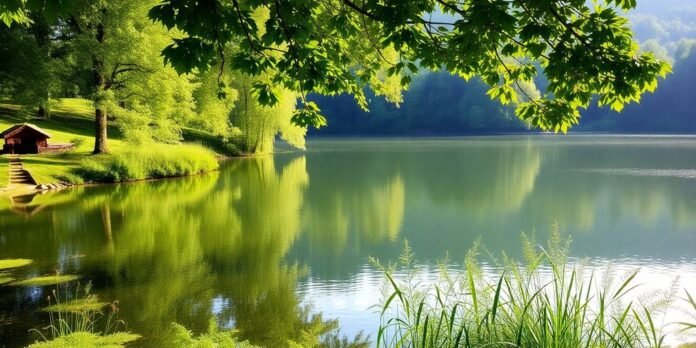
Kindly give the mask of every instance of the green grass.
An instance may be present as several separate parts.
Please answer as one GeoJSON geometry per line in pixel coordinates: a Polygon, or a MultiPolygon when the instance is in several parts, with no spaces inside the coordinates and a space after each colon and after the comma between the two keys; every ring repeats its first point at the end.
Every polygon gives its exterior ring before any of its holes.
{"type": "Polygon", "coordinates": [[[242,154],[236,145],[231,142],[224,141],[224,138],[215,136],[209,133],[195,129],[189,128],[182,128],[182,136],[185,141],[198,143],[214,151],[219,154],[226,156],[238,156],[242,154]]]}
{"type": "MultiPolygon", "coordinates": [[[[21,156],[24,166],[38,183],[53,183],[64,180],[79,164],[81,159],[90,155],[94,145],[93,135],[94,131],[93,108],[90,101],[82,99],[62,99],[57,101],[50,118],[44,120],[28,115],[20,106],[9,104],[0,104],[0,131],[8,128],[15,124],[28,122],[38,126],[50,134],[49,143],[75,143],[79,145],[72,151],[64,153],[54,153],[35,155],[25,155],[21,156]]],[[[112,151],[117,152],[127,147],[121,139],[121,135],[117,127],[109,127],[109,136],[108,145],[112,151]]],[[[0,171],[4,168],[0,167],[0,171]]]]}
{"type": "Polygon", "coordinates": [[[0,189],[5,188],[9,183],[9,168],[8,159],[3,156],[0,156],[0,189]]]}
{"type": "Polygon", "coordinates": [[[32,263],[33,261],[29,259],[0,259],[0,271],[27,266],[28,265],[32,263]]]}
{"type": "Polygon", "coordinates": [[[140,338],[142,336],[136,334],[125,332],[119,332],[106,335],[101,335],[96,333],[79,331],[77,332],[72,332],[49,341],[39,342],[29,345],[30,348],[56,348],[79,347],[107,347],[111,348],[124,347],[128,344],[140,338]]]}
{"type": "Polygon", "coordinates": [[[53,183],[61,181],[66,181],[74,183],[81,183],[73,177],[72,173],[79,167],[82,160],[89,157],[89,153],[71,152],[62,152],[60,153],[53,153],[37,155],[23,155],[21,159],[25,169],[29,171],[34,179],[38,183],[53,183]]]}
{"type": "MultiPolygon", "coordinates": [[[[94,110],[91,102],[83,99],[61,99],[53,106],[51,117],[45,120],[33,117],[32,113],[16,105],[0,103],[0,131],[18,123],[30,122],[40,127],[52,135],[48,143],[77,143],[76,149],[67,152],[32,155],[25,155],[21,157],[24,166],[38,183],[52,183],[63,181],[74,183],[106,181],[110,182],[184,175],[189,175],[216,169],[218,165],[212,163],[216,157],[212,152],[200,150],[200,147],[189,144],[146,146],[134,149],[122,140],[121,132],[115,127],[109,127],[109,136],[108,145],[113,155],[92,156],[94,127],[93,116],[94,110]],[[146,157],[151,163],[141,160],[146,157]],[[123,163],[131,160],[135,163],[123,163]]],[[[224,142],[219,138],[205,132],[185,128],[183,135],[185,142],[200,144],[220,154],[231,156],[239,154],[235,146],[224,142]]],[[[8,182],[7,159],[0,155],[0,189],[8,182]]]]}
{"type": "MultiPolygon", "coordinates": [[[[540,249],[533,241],[524,239],[525,264],[503,256],[502,261],[491,260],[503,273],[496,278],[486,277],[477,258],[477,246],[469,252],[462,272],[449,271],[443,264],[440,281],[430,287],[419,286],[418,275],[411,265],[412,256],[408,247],[402,258],[403,273],[396,273],[395,267],[383,267],[389,287],[382,300],[382,316],[376,344],[382,347],[664,347],[665,327],[658,324],[657,318],[669,310],[676,297],[674,288],[647,296],[636,296],[641,286],[634,281],[636,273],[630,273],[621,279],[571,265],[567,257],[567,244],[555,234],[548,246],[540,249]]],[[[693,306],[696,314],[696,303],[689,297],[693,306]]],[[[689,324],[682,324],[682,328],[689,329],[689,324]]]]}
{"type": "Polygon", "coordinates": [[[91,293],[92,284],[88,283],[84,288],[78,283],[72,292],[68,283],[57,287],[48,298],[49,306],[44,309],[49,315],[50,325],[44,328],[30,330],[39,336],[40,340],[29,346],[34,348],[91,347],[124,347],[129,343],[139,339],[140,335],[120,330],[125,327],[125,323],[117,318],[118,309],[116,300],[107,306],[91,293]],[[106,315],[103,310],[104,306],[108,308],[106,315]]]}
{"type": "MultiPolygon", "coordinates": [[[[10,104],[0,104],[0,130],[3,130],[15,124],[22,123],[31,123],[36,125],[48,132],[51,136],[48,143],[65,143],[78,139],[82,142],[75,152],[88,153],[93,149],[93,136],[94,132],[93,111],[90,101],[82,99],[62,99],[57,101],[54,111],[49,119],[44,119],[37,118],[30,115],[26,115],[19,106],[10,104]]],[[[108,143],[111,150],[117,150],[124,147],[119,130],[115,127],[109,127],[109,139],[108,143]]]]}
{"type": "Polygon", "coordinates": [[[19,286],[45,286],[71,282],[79,279],[79,276],[73,275],[53,275],[49,276],[43,276],[35,277],[19,281],[12,283],[12,285],[19,286]]]}
{"type": "Polygon", "coordinates": [[[109,303],[99,301],[98,297],[90,294],[84,298],[80,298],[50,305],[50,306],[43,308],[42,307],[42,311],[51,312],[65,312],[78,313],[88,311],[100,311],[108,305],[109,303]]]}
{"type": "Polygon", "coordinates": [[[83,159],[74,172],[75,175],[85,182],[117,182],[192,175],[216,170],[219,165],[213,152],[201,146],[195,145],[175,145],[154,144],[122,151],[113,155],[103,156],[96,156],[83,159]]]}

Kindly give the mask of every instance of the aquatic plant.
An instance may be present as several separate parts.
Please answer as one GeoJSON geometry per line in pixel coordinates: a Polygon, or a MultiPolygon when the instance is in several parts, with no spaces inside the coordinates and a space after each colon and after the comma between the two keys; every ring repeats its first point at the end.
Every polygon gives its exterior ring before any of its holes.
{"type": "Polygon", "coordinates": [[[28,259],[0,259],[0,271],[15,268],[26,266],[32,263],[32,260],[28,259]]]}
{"type": "Polygon", "coordinates": [[[78,347],[107,347],[112,348],[123,347],[128,343],[136,340],[141,337],[136,334],[124,332],[120,332],[107,335],[103,335],[87,332],[76,332],[62,336],[50,341],[32,343],[29,347],[32,348],[55,348],[78,347]]]}
{"type": "MultiPolygon", "coordinates": [[[[555,227],[547,247],[540,247],[531,239],[523,236],[525,263],[518,262],[504,255],[501,261],[491,260],[501,274],[496,277],[486,275],[477,257],[480,248],[477,244],[467,254],[464,270],[455,272],[448,269],[447,262],[442,262],[439,280],[431,286],[420,283],[412,264],[412,253],[407,244],[399,266],[383,266],[374,261],[385,273],[387,284],[381,304],[381,320],[376,343],[380,347],[481,347],[490,346],[537,347],[663,347],[666,335],[656,319],[669,308],[675,297],[675,287],[648,297],[635,296],[639,286],[635,283],[636,270],[619,279],[609,271],[601,275],[592,270],[586,270],[581,266],[572,265],[567,256],[569,241],[561,237],[555,227]]],[[[696,328],[694,324],[685,324],[687,328],[696,328]]],[[[689,297],[696,311],[696,303],[689,297]]]]}
{"type": "Polygon", "coordinates": [[[66,347],[96,347],[100,346],[121,347],[128,343],[136,340],[142,336],[121,330],[125,327],[125,322],[117,319],[118,311],[118,300],[111,303],[100,302],[96,295],[91,293],[91,282],[82,288],[78,283],[71,292],[70,284],[63,284],[61,293],[61,287],[57,286],[48,298],[49,305],[44,309],[49,315],[50,325],[42,330],[31,330],[40,336],[42,340],[30,345],[31,348],[66,347]],[[107,307],[107,314],[104,313],[103,309],[107,307]],[[45,335],[44,330],[48,331],[45,335]]]}
{"type": "Polygon", "coordinates": [[[49,312],[58,312],[56,313],[66,312],[79,313],[87,311],[100,311],[110,303],[100,301],[96,295],[89,294],[84,298],[77,299],[60,302],[50,305],[42,309],[42,311],[49,312]]]}
{"type": "Polygon", "coordinates": [[[696,331],[696,300],[689,292],[685,291],[686,298],[684,299],[688,304],[690,310],[692,310],[688,313],[693,321],[694,322],[681,322],[679,323],[682,328],[682,332],[687,332],[696,331]]]}
{"type": "Polygon", "coordinates": [[[18,281],[12,283],[12,285],[19,286],[45,286],[71,282],[80,278],[76,275],[67,275],[55,274],[57,275],[44,276],[40,276],[18,281]]]}
{"type": "Polygon", "coordinates": [[[7,284],[15,281],[15,277],[11,276],[9,270],[14,270],[14,269],[26,266],[32,263],[33,261],[29,259],[0,259],[0,285],[7,284]]]}
{"type": "Polygon", "coordinates": [[[250,348],[257,347],[246,341],[240,342],[237,338],[237,330],[220,330],[217,323],[214,318],[211,318],[208,326],[208,331],[197,336],[185,327],[176,323],[172,323],[171,330],[171,338],[170,347],[186,347],[190,348],[217,347],[242,348],[250,348]]]}
{"type": "MultiPolygon", "coordinates": [[[[352,339],[345,336],[341,336],[337,321],[333,320],[326,322],[319,316],[314,316],[311,327],[299,330],[296,334],[296,339],[287,339],[281,346],[292,348],[305,348],[309,347],[326,348],[366,348],[370,346],[369,337],[360,332],[352,339]]],[[[184,348],[211,347],[248,348],[260,347],[247,341],[242,341],[240,331],[236,329],[220,329],[215,319],[211,317],[208,327],[208,331],[197,336],[187,328],[177,323],[172,323],[167,346],[184,348]]]]}

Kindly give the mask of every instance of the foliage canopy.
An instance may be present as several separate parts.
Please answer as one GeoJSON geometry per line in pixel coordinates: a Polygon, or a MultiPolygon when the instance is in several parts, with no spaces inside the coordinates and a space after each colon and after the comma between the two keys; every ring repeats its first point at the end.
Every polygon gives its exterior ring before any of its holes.
{"type": "MultiPolygon", "coordinates": [[[[254,76],[270,74],[272,78],[254,82],[253,91],[261,105],[272,106],[279,102],[279,86],[299,94],[303,106],[295,111],[291,121],[300,126],[323,126],[325,120],[316,104],[303,98],[309,93],[333,94],[350,93],[364,109],[368,105],[363,89],[366,84],[398,101],[398,90],[384,81],[393,81],[406,88],[420,69],[445,69],[466,79],[479,75],[490,88],[488,94],[506,104],[515,104],[518,117],[543,130],[564,131],[578,122],[579,109],[587,107],[594,96],[598,96],[599,103],[620,111],[628,103],[639,101],[642,93],[656,89],[658,80],[669,72],[670,66],[650,53],[640,53],[626,20],[621,12],[636,7],[636,0],[596,0],[590,5],[584,0],[491,0],[482,1],[424,0],[389,1],[384,0],[166,0],[149,10],[149,17],[180,33],[163,51],[164,60],[181,73],[205,70],[216,64],[221,72],[227,67],[254,76]],[[528,90],[537,74],[544,74],[550,84],[543,95],[528,90]],[[230,46],[235,48],[231,54],[224,49],[230,46]]],[[[22,21],[22,11],[37,9],[56,12],[62,11],[58,3],[68,8],[81,0],[13,0],[4,4],[0,11],[5,22],[22,21]]],[[[226,87],[220,79],[220,92],[226,87]]]]}

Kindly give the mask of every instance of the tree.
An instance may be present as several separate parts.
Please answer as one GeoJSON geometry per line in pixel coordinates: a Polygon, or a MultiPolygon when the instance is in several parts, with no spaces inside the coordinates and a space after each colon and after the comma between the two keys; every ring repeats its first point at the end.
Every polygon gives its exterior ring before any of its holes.
{"type": "Polygon", "coordinates": [[[162,25],[152,22],[147,16],[147,11],[156,1],[135,1],[119,0],[106,2],[94,0],[85,2],[83,7],[63,14],[67,26],[60,29],[71,33],[69,48],[73,71],[88,70],[88,74],[80,75],[90,80],[85,83],[88,87],[87,95],[95,102],[95,135],[94,154],[109,153],[107,134],[109,119],[115,120],[127,138],[140,142],[150,138],[165,142],[178,142],[181,137],[179,125],[193,113],[194,104],[192,94],[194,87],[188,75],[178,76],[172,68],[162,65],[159,55],[168,42],[168,33],[162,25]]]}
{"type": "Polygon", "coordinates": [[[595,94],[601,103],[620,111],[625,104],[639,101],[642,93],[656,89],[658,78],[669,73],[669,65],[648,53],[639,53],[626,20],[614,7],[629,10],[635,7],[635,0],[604,0],[591,9],[584,0],[529,1],[524,0],[453,1],[449,0],[367,1],[337,0],[234,0],[230,3],[219,0],[168,0],[150,10],[151,17],[172,28],[186,32],[187,36],[177,39],[164,51],[165,59],[181,73],[206,68],[215,63],[223,66],[229,59],[233,68],[255,76],[271,71],[278,71],[271,82],[255,84],[255,91],[261,104],[272,105],[277,102],[271,83],[298,92],[303,104],[293,117],[295,124],[320,126],[326,123],[317,106],[303,97],[308,93],[333,94],[344,92],[353,93],[361,106],[367,103],[361,85],[373,81],[385,68],[389,76],[399,76],[402,86],[407,87],[420,67],[435,70],[442,67],[465,78],[479,76],[490,86],[489,95],[507,104],[517,103],[516,112],[519,117],[544,130],[564,131],[578,122],[579,109],[587,107],[595,94]],[[546,95],[529,95],[527,87],[539,72],[538,65],[549,82],[546,95]],[[230,42],[238,43],[240,50],[231,57],[226,57],[222,46],[230,42]],[[260,26],[254,19],[254,13],[262,9],[271,14],[260,26]],[[397,60],[390,59],[382,53],[392,48],[397,54],[397,60]]]}
{"type": "Polygon", "coordinates": [[[232,86],[238,93],[237,101],[230,114],[232,124],[240,128],[242,132],[241,141],[245,151],[252,153],[264,153],[273,151],[273,141],[277,135],[294,147],[304,149],[306,128],[300,127],[290,121],[295,110],[296,96],[293,92],[286,90],[274,92],[278,97],[278,101],[271,107],[260,105],[251,93],[255,84],[262,83],[263,79],[237,74],[232,79],[232,86]]]}
{"type": "Polygon", "coordinates": [[[31,13],[31,23],[27,26],[0,27],[0,41],[4,43],[0,49],[0,74],[2,78],[0,82],[8,91],[13,100],[36,110],[39,117],[46,118],[50,116],[50,105],[51,94],[60,88],[58,74],[61,64],[59,55],[56,51],[60,51],[59,46],[51,35],[50,27],[46,19],[39,13],[31,13]]]}
{"type": "MultiPolygon", "coordinates": [[[[293,123],[302,126],[323,126],[325,120],[316,104],[304,98],[308,93],[333,94],[346,92],[354,95],[360,105],[366,108],[367,102],[362,87],[367,83],[383,92],[392,91],[374,82],[382,77],[398,77],[401,85],[407,87],[418,70],[443,68],[466,79],[479,75],[490,87],[489,94],[505,104],[516,104],[516,115],[542,130],[564,131],[578,122],[579,109],[587,107],[595,95],[602,104],[619,111],[628,103],[640,101],[642,93],[656,89],[658,80],[669,72],[669,65],[649,53],[640,53],[626,20],[617,9],[630,10],[636,6],[636,0],[597,0],[591,8],[585,0],[489,0],[483,1],[423,0],[235,0],[166,0],[149,10],[150,16],[170,29],[177,29],[185,33],[162,51],[166,60],[180,73],[206,69],[215,64],[222,69],[227,63],[235,70],[255,76],[273,72],[271,81],[254,84],[254,92],[260,104],[273,106],[279,99],[274,91],[282,87],[299,94],[302,106],[293,114],[293,123]],[[549,82],[545,95],[528,95],[526,87],[541,72],[549,82]],[[224,49],[231,42],[240,48],[231,56],[227,56],[224,49]],[[255,17],[259,10],[269,14],[259,26],[255,17]],[[384,53],[391,50],[396,53],[394,58],[384,53]]],[[[51,0],[35,1],[13,0],[0,6],[0,18],[6,22],[22,21],[24,11],[39,7],[58,12],[83,0],[51,0]]]]}

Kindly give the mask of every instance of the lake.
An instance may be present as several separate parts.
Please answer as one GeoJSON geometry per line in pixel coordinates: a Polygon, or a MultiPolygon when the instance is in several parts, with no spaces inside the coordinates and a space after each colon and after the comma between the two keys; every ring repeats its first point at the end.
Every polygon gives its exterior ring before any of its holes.
{"type": "MultiPolygon", "coordinates": [[[[666,288],[679,276],[679,288],[696,289],[696,137],[570,135],[527,135],[431,139],[373,139],[309,140],[307,152],[283,151],[273,156],[226,160],[218,173],[178,179],[76,188],[19,199],[24,203],[11,205],[5,196],[0,206],[0,258],[30,258],[36,262],[15,273],[21,277],[59,273],[80,275],[82,284],[90,281],[101,300],[119,300],[120,316],[128,325],[128,329],[144,336],[138,345],[155,347],[174,321],[196,332],[205,331],[211,317],[224,327],[236,327],[243,338],[268,346],[281,346],[300,331],[321,320],[337,319],[343,335],[351,337],[361,331],[374,336],[380,317],[373,306],[378,303],[384,276],[370,263],[370,256],[386,263],[397,259],[407,240],[426,281],[437,276],[437,262],[447,256],[452,265],[463,262],[465,253],[478,239],[489,251],[521,257],[521,233],[535,234],[538,241],[545,241],[554,222],[564,234],[572,236],[572,255],[604,271],[608,266],[619,272],[640,268],[639,281],[656,288],[666,288]]],[[[21,287],[0,285],[0,347],[27,344],[33,339],[28,330],[48,325],[47,313],[39,311],[53,287],[21,287]]]]}

